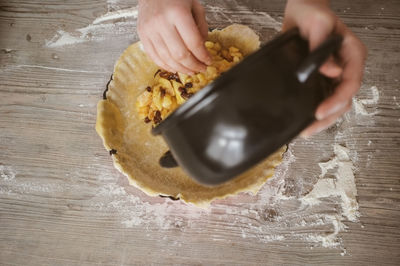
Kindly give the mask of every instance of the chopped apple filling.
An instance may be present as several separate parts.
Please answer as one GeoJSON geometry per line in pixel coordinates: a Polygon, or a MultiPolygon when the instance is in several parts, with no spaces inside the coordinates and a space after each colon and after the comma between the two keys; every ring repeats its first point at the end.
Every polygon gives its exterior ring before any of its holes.
{"type": "Polygon", "coordinates": [[[217,42],[206,41],[205,46],[212,57],[212,64],[207,67],[206,71],[192,75],[188,75],[180,73],[173,73],[159,69],[154,76],[154,86],[148,86],[139,96],[136,102],[136,106],[140,119],[142,119],[147,123],[152,122],[155,126],[164,119],[180,105],[184,103],[188,99],[195,93],[218,77],[222,73],[226,71],[241,60],[243,56],[238,48],[234,47],[224,48],[217,42]]]}

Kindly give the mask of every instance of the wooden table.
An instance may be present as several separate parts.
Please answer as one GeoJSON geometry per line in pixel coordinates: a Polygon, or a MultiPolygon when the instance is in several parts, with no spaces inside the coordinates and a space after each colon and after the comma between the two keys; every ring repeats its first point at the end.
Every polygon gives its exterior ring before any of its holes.
{"type": "MultiPolygon", "coordinates": [[[[351,265],[400,265],[400,85],[400,3],[396,0],[332,1],[333,9],[370,49],[364,83],[357,97],[364,105],[352,111],[331,129],[308,140],[297,139],[291,144],[292,160],[280,175],[287,184],[283,191],[288,198],[301,197],[310,191],[321,173],[318,163],[332,158],[332,145],[338,143],[349,148],[354,168],[361,216],[359,222],[344,222],[348,229],[338,231],[337,248],[327,248],[313,237],[334,234],[335,227],[322,219],[319,226],[299,219],[298,208],[291,205],[269,204],[265,195],[274,190],[274,182],[268,183],[257,196],[243,194],[213,203],[209,209],[203,210],[164,198],[153,198],[130,186],[124,176],[114,169],[112,162],[95,131],[96,105],[112,72],[114,62],[129,44],[137,40],[134,10],[126,16],[111,12],[137,6],[135,0],[81,1],[30,1],[10,0],[0,2],[0,261],[0,265],[89,265],[190,264],[351,265]]],[[[206,1],[207,16],[211,27],[222,27],[236,22],[246,24],[256,29],[264,41],[272,35],[283,15],[284,1],[239,1],[206,1]]],[[[321,212],[339,213],[334,199],[321,212]]]]}

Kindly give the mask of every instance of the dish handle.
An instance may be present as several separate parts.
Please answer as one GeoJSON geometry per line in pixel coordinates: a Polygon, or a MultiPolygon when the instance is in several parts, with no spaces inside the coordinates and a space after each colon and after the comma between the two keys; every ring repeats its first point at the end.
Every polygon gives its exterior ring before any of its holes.
{"type": "Polygon", "coordinates": [[[330,55],[339,50],[344,37],[340,35],[335,34],[330,36],[317,48],[309,54],[306,58],[300,65],[296,73],[297,78],[300,83],[306,82],[313,72],[319,69],[319,68],[326,60],[330,55]]]}

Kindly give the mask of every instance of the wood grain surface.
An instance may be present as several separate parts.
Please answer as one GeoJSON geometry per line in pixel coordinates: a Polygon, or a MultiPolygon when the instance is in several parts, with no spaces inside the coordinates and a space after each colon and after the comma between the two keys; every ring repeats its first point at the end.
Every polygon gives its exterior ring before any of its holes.
{"type": "MultiPolygon", "coordinates": [[[[373,85],[379,92],[379,99],[364,107],[367,115],[358,115],[354,108],[347,117],[328,130],[308,140],[296,139],[291,145],[295,159],[286,173],[288,197],[303,195],[311,190],[320,173],[318,163],[328,160],[332,155],[332,144],[337,140],[351,150],[361,215],[359,223],[345,222],[347,229],[340,232],[340,248],[327,248],[318,243],[312,244],[304,238],[290,237],[315,231],[330,233],[332,228],[310,226],[291,228],[283,226],[286,221],[280,221],[275,230],[285,237],[276,240],[268,238],[269,232],[260,230],[251,237],[242,233],[254,232],[247,228],[275,228],[260,226],[271,221],[256,219],[246,208],[247,204],[257,200],[253,195],[242,195],[218,201],[208,210],[196,210],[181,203],[164,198],[153,198],[130,186],[124,176],[114,169],[111,159],[94,130],[96,115],[96,105],[112,72],[114,63],[128,45],[138,40],[134,21],[124,18],[110,22],[117,26],[109,31],[101,26],[88,28],[96,18],[113,11],[136,6],[137,1],[51,0],[34,1],[8,0],[0,3],[0,265],[113,265],[180,264],[287,265],[400,265],[400,4],[398,0],[382,0],[332,1],[332,8],[368,47],[369,53],[363,85],[357,99],[373,99],[373,85]],[[68,45],[52,45],[55,36],[66,33],[79,38],[80,43],[68,45]],[[234,207],[235,213],[227,212],[234,207]]],[[[210,27],[221,27],[234,23],[242,23],[253,27],[264,41],[275,33],[276,23],[282,20],[285,1],[226,0],[222,1],[204,1],[210,27]]],[[[265,204],[265,209],[271,218],[275,211],[265,204]]],[[[288,217],[296,218],[297,213],[287,213],[288,217]]],[[[278,210],[290,210],[279,206],[273,206],[278,210]]],[[[330,212],[336,213],[332,203],[330,212]]]]}

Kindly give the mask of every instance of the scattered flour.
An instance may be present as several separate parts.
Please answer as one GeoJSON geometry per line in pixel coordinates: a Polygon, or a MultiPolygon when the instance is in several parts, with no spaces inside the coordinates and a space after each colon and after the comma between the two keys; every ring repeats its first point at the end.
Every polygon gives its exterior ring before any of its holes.
{"type": "Polygon", "coordinates": [[[354,109],[356,114],[366,116],[371,116],[377,114],[378,111],[376,110],[372,112],[368,112],[366,108],[366,106],[372,105],[376,105],[378,103],[379,99],[379,91],[377,87],[376,86],[372,86],[369,88],[372,94],[372,98],[368,99],[357,99],[355,96],[353,99],[353,103],[354,109]]]}
{"type": "MultiPolygon", "coordinates": [[[[352,161],[347,148],[335,143],[333,147],[334,157],[326,163],[320,163],[321,173],[318,181],[311,192],[304,196],[289,196],[285,195],[287,172],[291,164],[296,161],[290,146],[284,157],[283,163],[277,168],[274,178],[271,178],[256,196],[244,194],[213,202],[208,209],[203,209],[177,201],[166,199],[152,198],[151,202],[146,201],[147,196],[141,197],[128,192],[117,183],[110,182],[100,187],[92,201],[92,206],[104,211],[108,216],[110,212],[115,212],[120,219],[121,224],[126,227],[139,227],[151,230],[165,230],[178,229],[182,231],[193,230],[204,230],[204,221],[219,222],[223,224],[230,223],[230,228],[241,229],[234,231],[230,230],[229,233],[241,238],[252,239],[265,243],[276,241],[288,241],[299,240],[307,242],[312,246],[332,247],[339,248],[345,252],[338,234],[345,229],[344,220],[356,222],[358,215],[358,205],[356,199],[357,191],[355,186],[352,161]],[[333,170],[336,180],[326,182],[328,170],[333,170]],[[332,204],[337,207],[333,208],[332,204]]],[[[214,241],[227,241],[224,232],[216,230],[210,237],[214,241]]]]}
{"type": "Polygon", "coordinates": [[[119,19],[124,18],[132,18],[136,19],[138,15],[138,12],[137,7],[132,7],[134,8],[129,8],[115,11],[106,13],[106,14],[99,17],[95,19],[92,23],[93,25],[102,23],[106,21],[110,21],[119,19]]]}
{"type": "Polygon", "coordinates": [[[38,65],[29,65],[23,64],[21,65],[12,65],[5,69],[0,70],[2,72],[20,68],[32,68],[41,69],[58,71],[65,72],[84,73],[94,73],[98,74],[102,73],[104,74],[108,74],[109,72],[94,71],[90,70],[73,69],[69,69],[57,67],[53,67],[38,65]]]}
{"type": "Polygon", "coordinates": [[[17,173],[12,166],[0,165],[0,195],[13,196],[20,196],[34,194],[38,194],[59,193],[64,191],[70,188],[70,186],[53,183],[44,183],[40,181],[35,179],[31,180],[21,179],[17,178],[17,173]]]}
{"type": "MultiPolygon", "coordinates": [[[[324,217],[325,221],[332,224],[333,228],[333,232],[326,234],[312,234],[308,235],[303,239],[313,242],[322,243],[320,244],[324,247],[338,247],[341,243],[340,239],[338,239],[338,235],[340,231],[342,231],[346,228],[344,224],[341,222],[342,218],[341,216],[337,215],[325,215],[324,217]]],[[[346,249],[341,249],[344,250],[346,249]]]]}
{"type": "Polygon", "coordinates": [[[138,12],[136,7],[114,11],[110,11],[103,15],[97,18],[89,25],[71,32],[66,32],[62,30],[58,30],[52,39],[46,41],[46,47],[51,48],[64,47],[62,46],[74,45],[91,41],[98,42],[113,38],[117,36],[119,37],[136,38],[136,21],[138,12]]]}
{"type": "Polygon", "coordinates": [[[69,34],[69,33],[62,30],[58,30],[56,34],[51,40],[47,41],[46,42],[46,46],[52,48],[60,46],[76,44],[80,43],[85,42],[85,39],[80,36],[73,36],[69,34]]]}
{"type": "Polygon", "coordinates": [[[0,178],[2,178],[4,182],[5,181],[9,182],[14,180],[16,175],[15,171],[9,166],[0,165],[0,178]]]}
{"type": "MultiPolygon", "coordinates": [[[[345,114],[344,117],[348,126],[356,124],[356,125],[365,126],[369,128],[375,125],[375,121],[373,116],[379,113],[377,104],[379,103],[380,95],[379,89],[376,86],[363,84],[360,91],[365,93],[369,96],[359,100],[360,96],[353,98],[353,111],[345,114]]],[[[375,151],[370,149],[371,150],[365,150],[362,152],[366,153],[366,161],[364,167],[370,167],[375,155],[375,151]]],[[[347,148],[348,146],[353,154],[354,152],[353,158],[357,159],[356,150],[358,146],[354,141],[348,143],[347,148]]],[[[343,133],[342,135],[339,131],[335,137],[335,141],[338,143],[345,141],[346,143],[346,138],[343,133]]],[[[374,142],[371,140],[365,140],[365,143],[358,143],[364,145],[371,146],[374,142]]],[[[352,127],[348,129],[347,136],[352,137],[352,127]]],[[[368,68],[366,68],[366,72],[369,72],[368,68]]],[[[357,140],[357,137],[352,139],[357,140]]]]}
{"type": "MultiPolygon", "coordinates": [[[[135,29],[138,12],[137,7],[123,9],[119,9],[118,5],[118,1],[108,1],[108,12],[105,14],[93,20],[91,24],[83,28],[77,29],[72,32],[67,32],[63,30],[58,30],[54,36],[50,40],[46,40],[45,46],[49,48],[56,48],[84,43],[91,41],[98,42],[110,39],[116,36],[126,38],[137,38],[135,29]]],[[[237,6],[237,11],[233,12],[229,11],[223,7],[207,5],[206,8],[208,16],[214,16],[214,21],[218,21],[224,25],[234,23],[243,23],[242,18],[251,19],[245,23],[253,25],[256,28],[270,28],[280,32],[282,23],[265,12],[249,10],[246,6],[237,6]]]]}
{"type": "Polygon", "coordinates": [[[395,96],[393,96],[393,98],[394,102],[397,107],[400,107],[400,103],[397,101],[397,97],[395,96]]]}
{"type": "Polygon", "coordinates": [[[109,11],[117,9],[119,9],[119,8],[118,4],[119,0],[107,0],[107,6],[109,11]]]}
{"type": "Polygon", "coordinates": [[[302,204],[309,205],[313,205],[320,204],[322,198],[341,197],[341,202],[342,213],[349,221],[356,222],[358,219],[359,214],[358,211],[358,204],[356,200],[357,192],[353,170],[354,167],[352,162],[349,157],[349,149],[335,143],[334,148],[335,157],[327,162],[318,164],[322,172],[317,183],[314,186],[313,190],[301,199],[302,204]],[[328,170],[334,170],[335,179],[326,177],[328,170]]]}
{"type": "Polygon", "coordinates": [[[183,226],[187,218],[194,219],[210,211],[190,207],[181,202],[173,202],[162,200],[161,203],[153,203],[143,202],[140,197],[129,194],[120,185],[113,183],[108,183],[99,189],[93,201],[93,206],[97,207],[101,210],[117,212],[121,219],[121,223],[127,227],[131,227],[141,225],[145,225],[149,226],[154,225],[159,229],[169,229],[183,226]]]}
{"type": "Polygon", "coordinates": [[[265,12],[253,10],[251,10],[246,6],[236,4],[235,11],[229,10],[223,7],[219,6],[215,6],[209,5],[205,6],[207,17],[211,16],[213,17],[212,21],[217,21],[222,24],[242,23],[247,22],[245,23],[252,26],[252,28],[257,28],[259,27],[275,29],[278,33],[281,29],[282,23],[265,12]],[[244,18],[247,21],[243,21],[244,18]]]}

